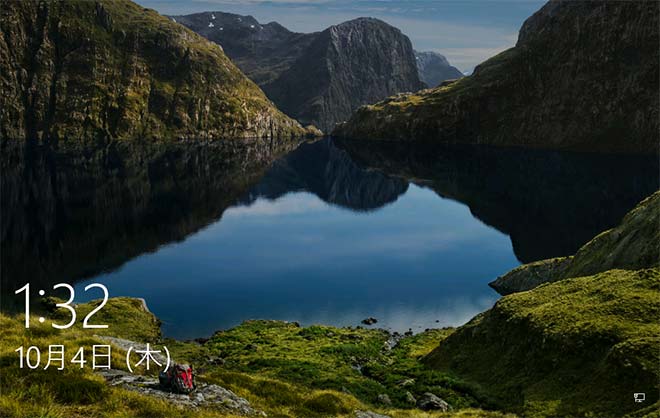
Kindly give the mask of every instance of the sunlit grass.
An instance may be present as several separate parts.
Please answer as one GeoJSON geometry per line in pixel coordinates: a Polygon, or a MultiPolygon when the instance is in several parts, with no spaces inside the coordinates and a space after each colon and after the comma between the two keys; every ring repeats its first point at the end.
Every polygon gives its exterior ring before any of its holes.
{"type": "MultiPolygon", "coordinates": [[[[184,410],[170,403],[118,387],[108,386],[102,377],[91,370],[91,345],[107,343],[100,336],[109,335],[144,343],[166,344],[176,359],[194,364],[199,381],[218,384],[249,400],[253,407],[264,411],[270,416],[308,417],[353,416],[356,410],[370,410],[396,417],[445,416],[441,413],[427,414],[400,402],[405,391],[435,391],[457,407],[478,405],[470,397],[448,387],[461,387],[442,373],[422,369],[417,358],[427,353],[453,330],[434,330],[404,339],[396,349],[389,351],[383,348],[389,334],[382,331],[314,326],[306,328],[278,321],[249,321],[238,327],[217,334],[206,344],[160,339],[159,321],[148,311],[140,300],[127,298],[111,298],[106,306],[93,317],[93,323],[110,325],[108,329],[82,330],[82,320],[100,301],[77,305],[78,322],[67,330],[55,330],[49,322],[67,323],[69,313],[64,310],[53,311],[54,303],[61,302],[50,297],[31,319],[30,329],[25,329],[23,315],[0,315],[0,416],[12,418],[35,417],[62,418],[79,417],[225,417],[228,412],[219,409],[184,410]],[[43,354],[39,369],[19,368],[18,354],[14,350],[20,346],[38,346],[43,354]],[[47,360],[48,345],[65,345],[65,370],[43,369],[47,360]],[[84,347],[88,363],[82,368],[70,362],[79,347],[84,347]],[[393,405],[379,404],[376,399],[382,392],[392,397],[393,405]],[[402,388],[398,385],[403,377],[415,380],[415,386],[402,388]],[[225,365],[210,364],[208,360],[211,356],[224,358],[225,365]],[[38,322],[38,315],[46,315],[48,319],[44,324],[38,322]],[[360,363],[362,374],[353,368],[360,363]]],[[[112,368],[125,370],[125,351],[112,346],[112,368]]],[[[470,416],[468,408],[458,416],[470,416]]],[[[135,373],[147,373],[143,368],[135,373]]]]}

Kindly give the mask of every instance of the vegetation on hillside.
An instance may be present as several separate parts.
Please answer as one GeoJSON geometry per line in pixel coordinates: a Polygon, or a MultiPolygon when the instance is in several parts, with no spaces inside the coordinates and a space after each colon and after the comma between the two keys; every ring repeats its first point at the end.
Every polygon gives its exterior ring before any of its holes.
{"type": "Polygon", "coordinates": [[[490,286],[503,295],[520,291],[529,290],[541,284],[572,277],[585,276],[613,269],[635,270],[660,266],[660,192],[656,192],[641,202],[627,214],[618,226],[601,233],[580,248],[574,256],[556,258],[534,262],[520,266],[491,282],[490,286]]]}
{"type": "Polygon", "coordinates": [[[493,57],[476,67],[472,75],[436,88],[411,94],[396,96],[357,110],[348,122],[336,126],[334,135],[356,139],[372,139],[503,145],[590,151],[611,151],[633,153],[657,153],[658,111],[658,24],[660,13],[652,2],[567,2],[552,0],[524,22],[516,46],[493,57]]]}
{"type": "Polygon", "coordinates": [[[91,1],[65,1],[8,0],[4,2],[0,23],[0,82],[4,90],[0,100],[0,132],[4,138],[75,140],[101,138],[127,139],[146,138],[221,138],[304,135],[305,131],[300,125],[277,110],[260,89],[234,66],[220,47],[154,11],[127,0],[91,1]]]}
{"type": "MultiPolygon", "coordinates": [[[[48,321],[66,322],[68,311],[51,309],[56,299],[47,299],[42,310],[34,314],[29,329],[25,329],[23,316],[0,315],[0,388],[0,416],[20,418],[36,416],[52,418],[77,417],[216,417],[233,416],[231,411],[220,408],[182,408],[171,403],[123,388],[106,384],[102,376],[92,372],[88,365],[82,369],[69,362],[80,346],[87,349],[86,360],[91,361],[89,353],[92,344],[108,344],[100,337],[104,335],[167,345],[176,360],[194,364],[200,382],[218,384],[249,400],[253,407],[263,410],[270,416],[299,417],[355,416],[355,411],[377,411],[393,417],[505,417],[501,413],[475,409],[480,403],[466,392],[461,383],[440,372],[425,369],[418,361],[452,330],[433,330],[403,339],[391,350],[384,348],[389,336],[384,331],[316,326],[304,328],[295,324],[276,321],[249,321],[235,328],[218,333],[205,343],[161,340],[158,320],[146,310],[141,300],[126,298],[112,298],[105,307],[94,316],[94,322],[109,324],[109,329],[81,330],[81,320],[99,301],[77,305],[79,322],[68,330],[53,329],[48,321]],[[49,344],[64,344],[67,364],[64,371],[20,368],[16,347],[35,345],[42,349],[42,368],[49,344]],[[416,394],[430,390],[447,400],[456,409],[449,413],[421,411],[405,401],[406,390],[416,394]],[[377,401],[378,394],[390,394],[392,405],[377,401]],[[37,315],[45,315],[49,320],[41,325],[37,320],[37,315]]],[[[113,368],[125,370],[125,350],[113,345],[113,368]]],[[[137,374],[154,374],[141,368],[137,374]]]]}
{"type": "Polygon", "coordinates": [[[629,413],[635,416],[649,413],[660,406],[658,399],[660,375],[658,352],[660,345],[660,305],[657,298],[660,293],[660,270],[656,268],[636,271],[612,270],[591,276],[572,278],[542,285],[533,290],[504,297],[490,310],[478,316],[452,334],[424,359],[425,364],[435,369],[451,373],[482,388],[500,407],[521,413],[525,416],[580,416],[619,417],[629,413]],[[633,403],[633,392],[646,392],[646,404],[633,403]]]}

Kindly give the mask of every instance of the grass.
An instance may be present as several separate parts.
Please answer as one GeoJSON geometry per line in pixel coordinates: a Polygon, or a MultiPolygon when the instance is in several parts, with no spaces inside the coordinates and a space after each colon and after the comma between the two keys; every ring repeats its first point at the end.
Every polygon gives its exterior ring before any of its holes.
{"type": "MultiPolygon", "coordinates": [[[[481,404],[464,392],[468,388],[443,373],[425,368],[417,361],[451,333],[451,329],[431,330],[402,340],[395,349],[387,350],[384,345],[389,337],[385,331],[317,326],[302,328],[294,324],[276,321],[249,321],[235,328],[218,333],[204,344],[166,339],[161,341],[159,322],[137,299],[111,298],[106,306],[93,317],[93,323],[110,325],[108,329],[82,330],[82,320],[100,301],[77,305],[78,321],[71,329],[58,330],[51,327],[50,322],[65,323],[69,318],[67,311],[53,309],[57,299],[47,298],[40,310],[35,306],[30,328],[25,330],[23,316],[0,314],[0,416],[13,418],[34,417],[62,418],[75,417],[225,417],[228,412],[218,409],[182,410],[170,403],[121,388],[107,385],[101,376],[92,372],[88,362],[85,368],[69,363],[80,346],[85,348],[87,361],[91,361],[91,345],[106,344],[98,335],[109,335],[141,342],[164,343],[175,359],[195,364],[199,382],[219,384],[248,399],[255,408],[266,411],[269,416],[308,417],[353,416],[356,410],[370,410],[396,417],[418,417],[449,416],[438,412],[425,413],[406,403],[404,393],[409,390],[415,396],[431,390],[449,402],[458,410],[451,416],[468,417],[476,416],[499,417],[503,414],[475,409],[481,404]],[[42,369],[19,369],[16,347],[40,346],[42,353],[42,369]],[[62,343],[65,347],[65,368],[62,372],[54,369],[43,370],[47,356],[47,346],[62,343]],[[384,393],[390,396],[393,405],[378,404],[377,396],[384,393]],[[224,366],[208,361],[213,357],[224,358],[224,366]],[[37,321],[39,314],[49,318],[43,325],[37,321]]],[[[125,370],[125,352],[113,346],[112,367],[125,370]]],[[[141,368],[137,373],[154,374],[141,368]]]]}
{"type": "MultiPolygon", "coordinates": [[[[169,403],[120,388],[107,386],[102,377],[91,371],[91,345],[96,344],[107,344],[94,335],[102,333],[125,337],[137,337],[151,339],[160,334],[157,322],[153,316],[142,309],[140,301],[124,298],[113,298],[95,319],[106,322],[109,326],[108,330],[82,330],[81,322],[85,313],[92,309],[95,303],[78,305],[78,321],[72,328],[65,330],[54,329],[48,321],[65,316],[63,312],[52,312],[45,323],[39,324],[37,315],[31,318],[30,329],[25,329],[23,315],[9,316],[0,313],[0,416],[10,418],[38,417],[46,418],[93,417],[213,417],[228,416],[221,412],[210,410],[182,411],[169,403]],[[14,350],[21,346],[38,346],[42,353],[41,367],[33,370],[26,368],[20,369],[18,355],[14,350]],[[53,368],[43,369],[47,360],[48,345],[63,344],[65,348],[65,369],[60,371],[53,368]],[[84,348],[87,363],[83,369],[70,362],[80,346],[84,348]]],[[[125,369],[125,352],[112,348],[112,368],[125,369]]],[[[146,373],[143,369],[136,373],[146,373]]]]}
{"type": "MultiPolygon", "coordinates": [[[[319,326],[304,327],[280,321],[248,321],[234,328],[217,333],[204,343],[162,339],[177,360],[194,363],[200,382],[216,383],[233,391],[270,416],[287,417],[353,416],[355,410],[369,410],[395,417],[500,417],[518,414],[528,417],[563,416],[643,416],[658,408],[658,356],[660,271],[654,269],[634,271],[618,270],[541,285],[534,290],[503,297],[496,306],[459,329],[435,329],[401,339],[393,349],[386,345],[390,336],[384,330],[319,326]],[[429,391],[445,399],[454,409],[452,413],[422,412],[407,401],[408,393],[416,398],[429,391]],[[639,409],[631,401],[632,391],[646,391],[648,402],[639,409]],[[391,404],[378,403],[381,393],[389,396],[391,404]]],[[[78,305],[78,323],[70,330],[57,330],[32,318],[30,330],[24,329],[22,316],[0,316],[0,417],[158,417],[181,416],[222,417],[228,412],[219,409],[181,410],[169,403],[105,384],[104,379],[87,369],[68,367],[63,371],[18,369],[17,346],[65,344],[68,361],[79,347],[102,343],[95,335],[106,334],[140,341],[161,342],[158,320],[136,299],[114,298],[94,318],[94,323],[108,323],[108,330],[82,330],[80,321],[99,301],[78,305]]],[[[42,314],[59,322],[66,322],[68,314],[51,310],[53,299],[48,299],[42,314]]],[[[122,369],[125,353],[117,348],[113,349],[113,366],[122,369]]]]}
{"type": "Polygon", "coordinates": [[[418,358],[429,352],[452,331],[448,329],[433,330],[402,340],[398,346],[391,350],[385,347],[390,335],[383,331],[355,328],[338,328],[322,326],[299,327],[295,324],[271,321],[249,321],[230,330],[218,333],[205,345],[210,352],[225,359],[225,369],[321,390],[330,390],[351,394],[364,403],[379,407],[378,395],[387,394],[396,408],[410,408],[414,406],[406,401],[406,391],[417,397],[428,391],[438,394],[457,407],[478,406],[478,401],[465,393],[466,387],[442,373],[426,369],[419,363],[418,358]],[[415,383],[404,386],[400,383],[408,379],[415,383]]]}
{"type": "Polygon", "coordinates": [[[618,417],[626,414],[641,415],[660,406],[658,399],[660,368],[658,349],[660,345],[660,307],[658,296],[660,292],[660,272],[657,268],[637,271],[613,270],[590,276],[573,278],[542,285],[533,290],[504,297],[491,310],[479,315],[448,338],[423,361],[431,367],[453,373],[472,383],[496,400],[499,406],[529,416],[581,416],[618,417]],[[632,392],[647,392],[647,403],[639,405],[632,402],[632,392]]]}

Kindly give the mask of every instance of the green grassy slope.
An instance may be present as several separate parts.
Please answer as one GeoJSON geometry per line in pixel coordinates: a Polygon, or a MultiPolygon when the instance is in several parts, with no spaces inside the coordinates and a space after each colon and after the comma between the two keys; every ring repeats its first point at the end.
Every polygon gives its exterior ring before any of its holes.
{"type": "Polygon", "coordinates": [[[240,72],[229,60],[220,47],[152,10],[143,8],[128,0],[88,1],[78,0],[68,1],[6,0],[0,15],[0,83],[3,93],[0,99],[0,133],[3,138],[28,138],[83,139],[103,137],[120,139],[197,137],[216,138],[302,135],[304,131],[299,124],[279,112],[258,87],[240,72]]]}
{"type": "Polygon", "coordinates": [[[613,269],[635,270],[660,266],[660,192],[656,192],[641,202],[625,216],[620,225],[601,233],[580,248],[574,256],[543,260],[523,265],[509,272],[490,283],[495,290],[504,295],[519,291],[529,290],[543,283],[556,281],[572,277],[585,276],[613,269]]]}
{"type": "MultiPolygon", "coordinates": [[[[94,316],[94,323],[108,323],[109,329],[81,330],[81,320],[99,301],[77,305],[78,322],[68,330],[54,330],[48,322],[41,324],[37,321],[38,314],[64,324],[68,319],[68,311],[52,310],[52,301],[33,315],[29,331],[24,328],[22,316],[0,315],[0,416],[15,418],[35,417],[50,418],[93,417],[218,417],[233,416],[226,409],[209,407],[197,409],[180,408],[162,400],[107,384],[87,367],[80,369],[68,362],[64,371],[20,368],[16,347],[34,345],[40,347],[45,357],[48,344],[65,344],[67,363],[81,346],[88,350],[86,360],[91,361],[89,353],[92,344],[106,344],[96,335],[109,335],[143,343],[166,344],[175,359],[193,364],[199,382],[218,384],[249,400],[252,406],[276,417],[354,417],[356,409],[376,411],[395,417],[514,417],[502,413],[474,408],[481,405],[460,383],[441,372],[425,369],[418,361],[452,331],[432,330],[403,340],[392,351],[383,348],[388,336],[383,331],[315,326],[303,328],[294,324],[275,321],[249,321],[235,328],[218,333],[205,343],[161,340],[158,319],[146,310],[140,300],[125,298],[111,298],[106,306],[94,316]],[[456,409],[450,413],[424,412],[403,401],[405,390],[416,395],[430,390],[450,402],[456,409]],[[389,405],[376,401],[379,394],[389,394],[393,403],[389,405]]],[[[114,346],[112,363],[114,368],[125,370],[125,350],[114,346]]],[[[137,374],[154,374],[140,368],[137,374]]]]}
{"type": "Polygon", "coordinates": [[[449,372],[479,386],[502,407],[530,416],[582,416],[619,417],[627,414],[642,415],[658,408],[660,369],[658,350],[660,346],[660,269],[649,269],[636,271],[612,270],[591,276],[568,279],[540,286],[533,290],[504,297],[490,310],[476,317],[445,340],[423,360],[431,368],[449,372]],[[633,392],[646,392],[647,402],[639,405],[633,402],[633,392]]]}
{"type": "Polygon", "coordinates": [[[586,244],[576,253],[566,271],[565,277],[573,277],[587,275],[615,268],[632,270],[660,265],[660,190],[641,202],[625,216],[621,224],[613,229],[603,232],[586,244]]]}

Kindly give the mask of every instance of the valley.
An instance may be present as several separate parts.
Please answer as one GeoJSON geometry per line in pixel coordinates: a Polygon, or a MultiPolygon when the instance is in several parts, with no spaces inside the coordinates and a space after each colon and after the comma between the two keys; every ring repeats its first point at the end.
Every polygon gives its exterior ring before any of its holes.
{"type": "Polygon", "coordinates": [[[599,2],[550,0],[531,13],[532,2],[228,2],[97,0],[3,0],[0,23],[0,416],[11,418],[285,417],[428,418],[656,417],[660,409],[659,324],[660,265],[659,10],[651,1],[599,2]],[[128,368],[131,351],[150,347],[162,347],[188,376],[163,375],[143,365],[128,368]],[[109,366],[94,369],[97,346],[107,347],[109,366]],[[64,368],[43,367],[60,349],[64,368]],[[90,316],[101,327],[84,326],[90,316]]]}

